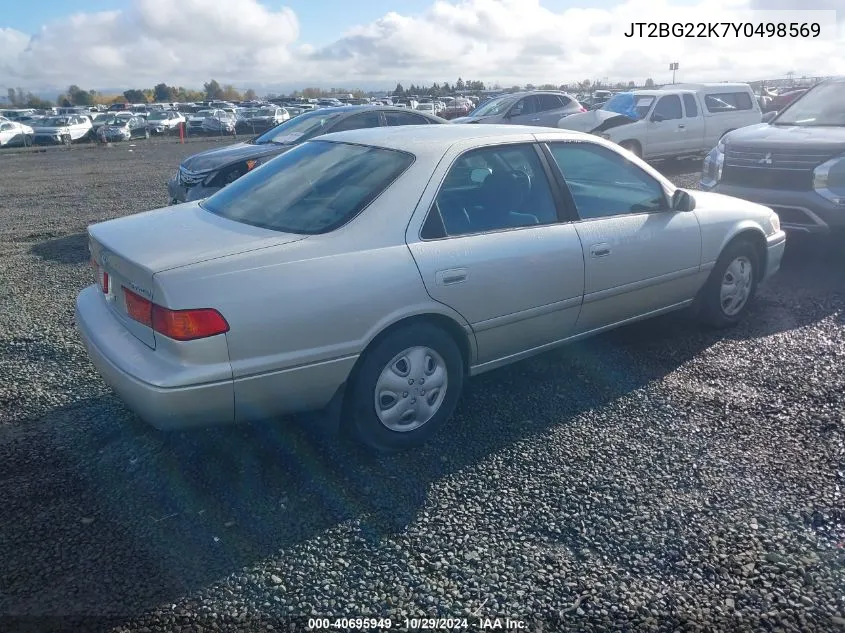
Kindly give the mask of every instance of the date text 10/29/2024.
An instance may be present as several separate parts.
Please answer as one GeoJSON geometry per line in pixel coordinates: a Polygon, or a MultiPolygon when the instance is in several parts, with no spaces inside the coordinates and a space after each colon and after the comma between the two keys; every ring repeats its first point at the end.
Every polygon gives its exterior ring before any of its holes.
{"type": "Polygon", "coordinates": [[[401,631],[493,631],[498,630],[527,631],[528,627],[524,620],[509,618],[403,618],[395,621],[389,618],[309,618],[306,630],[316,632],[340,630],[345,631],[353,630],[386,631],[393,629],[401,631]]]}

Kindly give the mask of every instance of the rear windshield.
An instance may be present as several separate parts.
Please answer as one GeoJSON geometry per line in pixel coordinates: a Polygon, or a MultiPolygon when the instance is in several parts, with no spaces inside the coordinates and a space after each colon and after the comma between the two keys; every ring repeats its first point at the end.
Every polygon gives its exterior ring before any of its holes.
{"type": "Polygon", "coordinates": [[[310,141],[296,147],[247,174],[203,201],[200,206],[208,211],[231,220],[287,233],[308,234],[327,233],[345,224],[361,212],[413,163],[414,157],[404,152],[366,146],[320,141],[310,141]]]}

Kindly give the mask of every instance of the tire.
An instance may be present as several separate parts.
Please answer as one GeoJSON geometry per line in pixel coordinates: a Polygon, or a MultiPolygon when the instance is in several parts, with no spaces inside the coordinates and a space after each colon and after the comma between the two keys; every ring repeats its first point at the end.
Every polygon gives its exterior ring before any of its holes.
{"type": "Polygon", "coordinates": [[[62,144],[69,147],[72,143],[72,139],[70,135],[64,135],[62,138],[62,144]]]}
{"type": "Polygon", "coordinates": [[[149,130],[145,130],[145,132],[144,136],[145,140],[149,140],[151,136],[151,134],[149,130]]]}
{"type": "Polygon", "coordinates": [[[31,147],[33,144],[33,136],[28,134],[25,134],[23,138],[23,146],[26,147],[31,147]]]}
{"type": "Polygon", "coordinates": [[[460,350],[451,336],[441,329],[426,323],[417,323],[391,332],[368,349],[350,381],[345,403],[344,430],[352,435],[354,439],[378,451],[390,452],[418,447],[428,440],[453,413],[462,392],[464,376],[464,363],[460,350]],[[427,391],[422,380],[430,379],[434,376],[442,376],[443,389],[427,391]],[[421,403],[428,401],[433,407],[428,411],[410,406],[417,400],[421,403]],[[390,389],[391,382],[404,388],[401,393],[390,389]],[[394,406],[398,415],[391,417],[389,412],[394,406]],[[381,392],[382,396],[377,404],[377,389],[381,392]],[[381,406],[381,417],[377,410],[381,406]]]}
{"type": "Polygon", "coordinates": [[[734,326],[741,321],[747,312],[756,294],[760,261],[757,249],[749,240],[740,239],[729,244],[720,255],[699,297],[700,303],[699,316],[704,323],[715,328],[725,328],[734,326]],[[734,295],[731,300],[730,285],[737,287],[739,283],[739,295],[734,295]],[[735,280],[733,285],[730,280],[735,280]]]}
{"type": "Polygon", "coordinates": [[[639,144],[635,141],[624,141],[619,145],[623,148],[629,151],[639,158],[642,158],[642,150],[639,144]]]}

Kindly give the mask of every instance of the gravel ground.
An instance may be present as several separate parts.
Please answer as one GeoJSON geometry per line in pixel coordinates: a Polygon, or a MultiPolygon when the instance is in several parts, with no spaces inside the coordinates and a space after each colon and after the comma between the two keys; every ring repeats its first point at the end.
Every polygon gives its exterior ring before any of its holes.
{"type": "MultiPolygon", "coordinates": [[[[682,316],[670,316],[614,332],[472,380],[453,423],[428,446],[412,454],[376,458],[290,422],[162,435],[137,422],[103,384],[89,363],[73,327],[73,300],[90,279],[84,230],[89,223],[152,208],[167,201],[164,184],[182,157],[219,141],[157,142],[0,153],[0,567],[0,630],[225,630],[227,626],[255,630],[288,615],[391,616],[396,629],[407,616],[467,617],[470,630],[478,630],[478,618],[501,616],[525,620],[531,630],[845,631],[845,369],[845,248],[840,244],[791,242],[782,273],[762,290],[748,321],[730,332],[707,332],[682,316]]],[[[676,183],[694,187],[698,163],[678,163],[665,168],[676,183]]]]}

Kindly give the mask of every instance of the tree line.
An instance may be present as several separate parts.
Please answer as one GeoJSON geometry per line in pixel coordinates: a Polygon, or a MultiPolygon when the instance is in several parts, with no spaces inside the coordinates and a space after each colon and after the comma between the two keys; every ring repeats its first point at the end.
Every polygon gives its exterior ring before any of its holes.
{"type": "MultiPolygon", "coordinates": [[[[257,99],[256,91],[250,88],[242,92],[230,84],[221,85],[218,81],[213,79],[203,84],[203,90],[187,89],[181,86],[170,86],[162,82],[151,88],[127,90],[120,94],[104,94],[94,90],[86,90],[71,84],[66,91],[58,95],[55,102],[44,99],[30,92],[25,92],[20,88],[9,88],[7,93],[9,104],[16,107],[25,107],[41,109],[56,105],[64,107],[78,106],[110,105],[115,103],[196,102],[207,100],[240,101],[257,99]]],[[[398,82],[392,94],[396,96],[415,95],[445,96],[457,92],[480,92],[486,89],[484,81],[470,80],[464,81],[460,76],[454,84],[434,82],[431,86],[410,84],[407,88],[398,82]]],[[[629,89],[636,87],[633,81],[605,85],[600,81],[584,80],[570,84],[545,84],[538,86],[531,84],[523,86],[514,85],[508,90],[535,90],[587,91],[604,88],[629,89]]],[[[351,94],[356,98],[365,97],[368,93],[360,89],[333,88],[326,90],[315,86],[292,92],[291,97],[314,98],[351,94]]],[[[646,88],[654,87],[654,81],[649,77],[644,84],[646,88]]],[[[494,90],[503,89],[498,83],[489,87],[494,90]]],[[[265,98],[273,98],[280,95],[268,94],[265,98]]]]}

